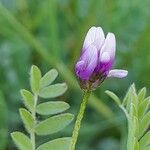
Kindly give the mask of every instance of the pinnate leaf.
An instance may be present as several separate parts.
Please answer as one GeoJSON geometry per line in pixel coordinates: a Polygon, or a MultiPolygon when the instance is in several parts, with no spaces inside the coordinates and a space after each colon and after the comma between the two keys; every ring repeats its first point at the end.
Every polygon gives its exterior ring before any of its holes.
{"type": "Polygon", "coordinates": [[[34,121],[31,114],[30,113],[30,112],[23,108],[21,108],[19,109],[20,115],[27,130],[29,132],[33,129],[34,123],[34,121]]]}
{"type": "Polygon", "coordinates": [[[40,82],[41,76],[41,72],[37,66],[33,65],[31,68],[30,76],[31,76],[30,80],[31,88],[33,92],[34,93],[38,93],[40,88],[40,82]]]}
{"type": "Polygon", "coordinates": [[[66,127],[69,123],[70,124],[74,117],[73,115],[69,113],[64,113],[66,114],[55,115],[57,116],[51,117],[39,123],[35,128],[35,132],[39,135],[46,135],[58,132],[59,131],[66,127]]]}
{"type": "Polygon", "coordinates": [[[52,101],[54,102],[46,102],[38,105],[36,109],[36,112],[39,114],[44,115],[48,115],[57,114],[62,112],[68,109],[69,109],[70,105],[69,107],[69,104],[66,103],[61,101],[55,101],[57,102],[52,101]]]}
{"type": "Polygon", "coordinates": [[[40,97],[45,98],[52,98],[60,96],[67,90],[67,86],[66,83],[59,83],[57,84],[51,85],[40,90],[39,95],[40,97]]]}
{"type": "Polygon", "coordinates": [[[70,137],[67,137],[63,138],[59,138],[46,143],[38,147],[37,150],[69,150],[69,147],[71,142],[71,138],[70,137]]]}
{"type": "Polygon", "coordinates": [[[10,134],[12,135],[11,136],[14,142],[19,149],[20,150],[32,150],[32,145],[30,140],[27,136],[20,132],[14,132],[10,134]]]}
{"type": "Polygon", "coordinates": [[[33,110],[34,102],[34,97],[32,93],[24,89],[22,89],[21,92],[21,94],[23,98],[25,106],[31,111],[33,110]]]}
{"type": "Polygon", "coordinates": [[[56,69],[52,69],[48,72],[41,78],[40,83],[40,88],[41,88],[45,87],[49,85],[55,80],[58,75],[58,73],[56,69]]]}

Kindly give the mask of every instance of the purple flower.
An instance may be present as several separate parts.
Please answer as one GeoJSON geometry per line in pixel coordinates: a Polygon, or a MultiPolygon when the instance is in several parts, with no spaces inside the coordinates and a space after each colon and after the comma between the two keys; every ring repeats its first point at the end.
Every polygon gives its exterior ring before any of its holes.
{"type": "Polygon", "coordinates": [[[78,61],[75,66],[75,71],[80,83],[81,87],[84,89],[93,89],[100,85],[106,77],[113,77],[122,78],[126,76],[127,76],[128,72],[129,71],[116,69],[112,70],[111,69],[115,59],[116,43],[115,35],[112,33],[108,33],[106,37],[106,39],[104,33],[101,27],[91,27],[88,32],[85,38],[83,46],[81,53],[80,59],[78,61]]]}

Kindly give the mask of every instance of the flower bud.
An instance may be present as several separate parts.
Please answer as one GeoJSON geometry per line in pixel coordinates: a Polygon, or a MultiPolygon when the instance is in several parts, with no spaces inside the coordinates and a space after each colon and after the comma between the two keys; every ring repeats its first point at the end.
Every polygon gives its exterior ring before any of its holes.
{"type": "Polygon", "coordinates": [[[113,77],[122,78],[128,75],[128,71],[124,70],[117,70],[119,69],[111,70],[111,69],[115,59],[116,43],[115,35],[112,33],[108,33],[105,39],[104,33],[101,27],[91,27],[88,32],[85,38],[82,49],[80,57],[75,66],[75,72],[80,84],[80,85],[82,89],[94,89],[100,85],[104,80],[105,78],[109,77],[113,77]]]}

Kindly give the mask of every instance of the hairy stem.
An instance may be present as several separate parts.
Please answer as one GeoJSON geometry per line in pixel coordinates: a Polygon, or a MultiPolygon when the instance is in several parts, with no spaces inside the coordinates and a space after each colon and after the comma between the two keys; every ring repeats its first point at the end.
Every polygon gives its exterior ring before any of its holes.
{"type": "Polygon", "coordinates": [[[87,106],[88,99],[90,95],[91,91],[87,90],[84,92],[82,103],[81,102],[79,113],[78,113],[74,128],[73,132],[72,139],[70,147],[70,150],[75,150],[75,146],[77,141],[78,136],[81,124],[81,122],[83,118],[86,106],[87,106]]]}
{"type": "MultiPolygon", "coordinates": [[[[34,107],[32,111],[32,116],[34,120],[34,127],[36,123],[36,108],[38,97],[36,93],[34,96],[34,107]]],[[[30,134],[31,141],[33,150],[37,149],[36,148],[35,139],[35,134],[34,129],[33,129],[30,134]]]]}

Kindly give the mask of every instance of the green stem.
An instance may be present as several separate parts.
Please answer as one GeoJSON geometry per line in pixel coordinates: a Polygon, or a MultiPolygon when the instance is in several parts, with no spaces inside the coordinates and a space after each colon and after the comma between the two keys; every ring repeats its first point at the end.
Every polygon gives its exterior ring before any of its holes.
{"type": "Polygon", "coordinates": [[[86,106],[87,106],[88,99],[91,93],[91,91],[90,90],[86,90],[84,93],[83,99],[81,104],[80,107],[79,113],[78,113],[74,128],[73,132],[72,139],[70,147],[70,150],[75,150],[75,146],[77,141],[78,136],[81,124],[81,122],[83,118],[86,106]]]}
{"type": "MultiPolygon", "coordinates": [[[[32,116],[34,120],[34,126],[36,123],[36,108],[38,97],[36,93],[34,96],[34,106],[32,112],[32,116]]],[[[32,132],[31,130],[30,136],[33,150],[37,149],[36,148],[35,139],[35,134],[34,129],[32,132]]]]}
{"type": "Polygon", "coordinates": [[[134,125],[132,124],[134,124],[131,117],[130,119],[129,117],[128,124],[128,133],[127,146],[127,150],[134,150],[134,131],[133,133],[134,129],[134,125]]]}

